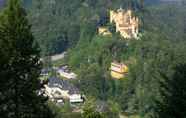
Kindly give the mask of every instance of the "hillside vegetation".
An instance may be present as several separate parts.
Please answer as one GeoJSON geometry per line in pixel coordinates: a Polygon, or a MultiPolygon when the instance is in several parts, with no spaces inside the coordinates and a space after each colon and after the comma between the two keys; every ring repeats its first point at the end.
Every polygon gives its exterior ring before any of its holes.
{"type": "Polygon", "coordinates": [[[88,96],[92,96],[97,99],[111,103],[116,104],[118,111],[111,111],[116,113],[123,112],[130,114],[138,114],[143,118],[148,118],[156,115],[156,101],[161,100],[161,94],[159,90],[161,86],[159,82],[163,79],[160,72],[171,78],[173,75],[177,65],[185,63],[186,58],[185,23],[186,14],[184,15],[186,6],[168,5],[164,4],[162,5],[148,6],[142,7],[142,4],[135,0],[131,2],[127,1],[95,0],[76,0],[75,2],[70,0],[63,0],[47,1],[35,0],[32,5],[32,9],[30,9],[30,20],[33,25],[33,32],[41,46],[44,55],[48,55],[62,52],[68,48],[68,55],[65,60],[79,75],[79,80],[75,84],[88,96]],[[142,36],[140,40],[120,40],[120,35],[114,32],[113,37],[104,37],[97,35],[96,29],[99,25],[108,25],[108,9],[116,9],[122,6],[124,8],[132,7],[136,14],[141,20],[141,32],[142,36]],[[113,80],[110,76],[110,63],[114,60],[124,62],[129,65],[130,71],[127,78],[120,80],[113,80]]]}
{"type": "Polygon", "coordinates": [[[144,12],[137,12],[138,16],[142,18],[143,27],[141,27],[142,37],[138,40],[119,40],[120,38],[118,34],[114,34],[113,37],[103,37],[98,35],[94,33],[92,35],[93,30],[86,28],[81,32],[80,39],[76,47],[70,50],[67,59],[67,63],[73,67],[79,75],[80,80],[76,83],[86,95],[93,96],[97,99],[103,100],[108,102],[111,101],[119,105],[119,112],[126,112],[130,114],[139,114],[142,118],[146,118],[155,117],[157,111],[156,106],[156,101],[161,101],[162,93],[159,91],[161,88],[160,80],[166,79],[160,74],[162,73],[168,78],[172,78],[177,66],[185,63],[186,58],[185,23],[185,6],[174,6],[161,5],[153,7],[147,7],[144,12]],[[120,80],[113,80],[110,76],[110,65],[113,60],[124,62],[129,65],[129,73],[127,78],[120,80]]]}
{"type": "Polygon", "coordinates": [[[89,35],[91,38],[91,34],[96,32],[96,30],[97,26],[105,23],[108,16],[108,13],[107,15],[109,9],[115,9],[121,6],[125,8],[130,5],[134,6],[135,9],[140,9],[139,1],[137,0],[114,0],[116,1],[108,0],[54,0],[53,1],[47,0],[32,0],[32,6],[29,10],[30,12],[29,17],[30,15],[30,21],[32,22],[33,26],[33,32],[36,38],[41,45],[42,50],[44,55],[49,55],[62,52],[63,51],[70,47],[74,47],[76,45],[80,38],[83,29],[86,28],[90,31],[89,35]]]}
{"type": "Polygon", "coordinates": [[[160,1],[145,3],[148,1],[140,0],[31,0],[33,1],[27,0],[25,4],[24,4],[27,9],[29,22],[32,24],[32,32],[41,49],[42,56],[48,56],[66,51],[67,51],[67,56],[62,60],[62,63],[68,64],[70,68],[78,74],[78,79],[73,82],[87,98],[87,106],[85,102],[85,106],[83,114],[79,113],[72,113],[68,105],[64,105],[64,109],[61,109],[52,104],[50,105],[53,111],[58,113],[57,114],[56,118],[66,117],[99,118],[119,118],[120,114],[125,114],[135,116],[142,118],[169,118],[173,116],[172,118],[185,118],[186,96],[185,80],[186,48],[186,5],[182,4],[158,4],[160,1]],[[98,26],[107,26],[114,29],[114,24],[109,23],[109,10],[111,9],[115,10],[121,7],[127,9],[129,8],[133,10],[135,15],[140,18],[140,35],[139,40],[133,39],[128,40],[121,37],[119,33],[113,32],[112,36],[104,36],[98,35],[97,30],[98,26]],[[119,80],[113,79],[110,74],[110,64],[114,61],[126,63],[129,68],[129,72],[126,77],[119,80]],[[95,110],[98,101],[108,106],[106,110],[99,113],[95,110]],[[92,103],[88,104],[90,100],[92,103]],[[65,106],[67,110],[65,111],[65,106]]]}

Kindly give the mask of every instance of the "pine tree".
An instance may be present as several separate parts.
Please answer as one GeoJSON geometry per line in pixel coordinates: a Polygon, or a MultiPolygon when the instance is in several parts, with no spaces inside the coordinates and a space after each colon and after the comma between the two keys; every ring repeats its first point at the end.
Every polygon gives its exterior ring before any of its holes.
{"type": "Polygon", "coordinates": [[[184,64],[185,65],[180,65],[175,68],[175,71],[172,77],[173,78],[169,78],[163,74],[160,75],[166,80],[163,82],[161,82],[161,87],[160,91],[162,96],[162,100],[159,100],[157,103],[157,117],[160,118],[186,118],[186,65],[184,64]]]}
{"type": "Polygon", "coordinates": [[[101,113],[97,111],[96,110],[95,99],[90,98],[89,101],[86,102],[83,109],[82,118],[105,118],[105,116],[101,113]]]}
{"type": "Polygon", "coordinates": [[[48,107],[46,103],[47,99],[40,95],[39,96],[39,91],[42,86],[37,78],[40,74],[41,64],[39,55],[40,51],[38,47],[37,43],[35,43],[34,38],[31,32],[31,24],[30,26],[26,17],[26,12],[21,6],[20,0],[9,0],[7,7],[4,9],[3,14],[0,18],[1,18],[0,27],[0,117],[3,118],[49,118],[53,116],[48,107]]]}

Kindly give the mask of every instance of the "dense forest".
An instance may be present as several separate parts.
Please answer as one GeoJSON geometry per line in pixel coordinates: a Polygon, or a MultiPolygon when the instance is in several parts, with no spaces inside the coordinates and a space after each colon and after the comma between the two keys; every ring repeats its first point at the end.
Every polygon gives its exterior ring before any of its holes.
{"type": "MultiPolygon", "coordinates": [[[[148,5],[153,5],[153,4],[157,5],[161,3],[160,1],[156,0],[144,0],[146,1],[140,0],[114,0],[116,1],[108,0],[76,0],[75,2],[70,0],[56,0],[52,1],[48,0],[44,1],[38,0],[24,0],[24,4],[28,9],[29,14],[29,18],[32,23],[33,27],[33,32],[36,38],[41,45],[42,53],[44,55],[50,55],[63,52],[64,51],[68,48],[74,47],[80,39],[80,36],[82,31],[86,26],[88,29],[92,29],[92,33],[95,33],[98,26],[103,25],[107,22],[108,14],[108,10],[112,9],[116,9],[120,7],[127,8],[131,8],[137,12],[144,10],[143,6],[147,4],[148,5]],[[44,34],[42,33],[45,32],[44,34]]],[[[154,19],[152,18],[148,18],[149,20],[154,19]]],[[[165,15],[163,14],[157,14],[160,15],[165,15]]],[[[174,12],[173,9],[172,12],[174,12]]],[[[148,24],[150,23],[145,23],[148,24]]]]}
{"type": "MultiPolygon", "coordinates": [[[[119,118],[121,113],[129,115],[136,115],[142,118],[185,118],[186,100],[185,88],[186,64],[186,4],[161,4],[161,0],[82,0],[25,0],[23,4],[28,14],[27,17],[32,27],[31,31],[41,49],[40,56],[49,56],[67,51],[67,54],[61,62],[69,65],[78,75],[78,80],[72,81],[79,89],[80,87],[81,92],[87,96],[88,100],[85,104],[83,110],[83,114],[73,114],[69,108],[65,111],[52,104],[49,105],[56,114],[56,118],[81,118],[119,118]],[[110,37],[98,35],[97,30],[98,26],[107,26],[113,29],[113,24],[108,23],[109,12],[110,8],[115,10],[121,7],[133,10],[136,16],[140,17],[140,39],[138,40],[133,39],[127,40],[121,37],[119,33],[115,33],[110,37]],[[112,61],[125,62],[129,67],[129,72],[126,78],[118,80],[113,79],[110,75],[110,65],[112,61]],[[102,114],[95,110],[97,105],[100,101],[109,107],[102,114]]],[[[185,3],[181,1],[179,3],[185,3]]]]}
{"type": "Polygon", "coordinates": [[[65,50],[69,47],[73,47],[76,45],[80,38],[81,33],[84,28],[86,28],[90,29],[90,32],[95,33],[98,25],[104,24],[104,22],[106,22],[108,15],[107,13],[109,9],[114,9],[118,8],[118,6],[126,7],[130,5],[134,6],[135,9],[140,8],[140,6],[137,0],[125,0],[127,1],[117,0],[114,1],[110,0],[75,0],[77,1],[69,0],[62,0],[48,1],[50,0],[43,1],[37,0],[33,0],[31,8],[29,9],[30,13],[30,19],[33,25],[33,32],[36,37],[37,37],[38,41],[42,44],[41,47],[43,51],[44,55],[59,53],[65,50]],[[45,32],[44,34],[42,33],[45,32]]]}
{"type": "MultiPolygon", "coordinates": [[[[58,0],[52,1],[48,0],[44,1],[36,0],[23,0],[23,3],[25,7],[26,7],[29,14],[29,18],[32,24],[33,28],[32,28],[34,35],[38,41],[41,47],[43,56],[44,55],[50,55],[63,52],[65,50],[70,47],[74,47],[77,43],[80,38],[80,34],[82,29],[87,26],[93,29],[93,30],[95,34],[96,29],[99,25],[103,25],[106,21],[108,16],[108,10],[111,9],[116,9],[120,7],[127,8],[130,6],[130,8],[132,8],[137,12],[138,12],[143,9],[143,4],[151,5],[161,3],[161,1],[159,0],[151,1],[153,0],[124,0],[126,1],[118,0],[114,1],[110,0],[101,0],[103,1],[95,0],[77,0],[75,3],[74,1],[58,0]],[[42,33],[45,32],[44,34],[42,33]]],[[[1,5],[5,4],[5,0],[1,0],[1,5]]]]}

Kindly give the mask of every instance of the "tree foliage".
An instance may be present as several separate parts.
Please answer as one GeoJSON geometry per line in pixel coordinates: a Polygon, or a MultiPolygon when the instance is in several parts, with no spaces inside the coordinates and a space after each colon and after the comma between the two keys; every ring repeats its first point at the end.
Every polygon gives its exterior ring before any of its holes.
{"type": "Polygon", "coordinates": [[[32,0],[32,5],[29,11],[30,20],[33,25],[32,32],[33,30],[34,35],[38,41],[41,46],[43,54],[45,55],[49,55],[57,53],[59,53],[65,50],[69,47],[74,47],[77,43],[81,37],[82,30],[85,26],[91,28],[89,29],[95,29],[90,31],[95,33],[97,26],[101,25],[101,21],[105,22],[105,21],[108,16],[108,12],[107,14],[108,9],[115,9],[119,7],[127,8],[130,6],[135,9],[138,9],[139,4],[138,0],[114,0],[116,1],[108,0],[75,0],[77,1],[71,0],[44,0],[46,1],[40,0],[32,0]]]}
{"type": "Polygon", "coordinates": [[[162,14],[162,9],[156,9],[153,13],[155,17],[151,16],[147,17],[149,11],[142,14],[145,22],[142,35],[139,40],[118,40],[121,38],[116,34],[114,34],[113,37],[104,37],[96,35],[92,37],[88,37],[88,33],[84,34],[80,39],[76,47],[70,50],[67,58],[67,62],[76,70],[79,76],[79,80],[77,84],[86,95],[95,96],[95,98],[107,101],[110,99],[117,102],[120,106],[123,111],[132,114],[136,113],[145,118],[154,117],[156,113],[156,108],[155,110],[156,103],[156,99],[160,99],[161,95],[158,89],[162,86],[159,85],[159,79],[155,78],[158,72],[162,72],[169,76],[173,75],[174,68],[177,64],[185,62],[186,58],[185,52],[186,48],[185,45],[183,29],[180,24],[171,24],[173,17],[175,23],[179,20],[183,20],[182,17],[179,17],[184,9],[176,10],[179,14],[174,14],[174,16],[166,16],[170,18],[167,22],[163,24],[163,19],[159,18],[159,15],[161,15],[168,10],[166,5],[165,7],[162,14]],[[110,63],[115,60],[127,63],[130,69],[129,72],[128,77],[122,80],[115,80],[111,79],[109,70],[110,63]],[[161,24],[166,25],[163,28],[159,25],[161,24]],[[174,31],[176,35],[171,35],[172,31],[174,31]],[[156,14],[158,17],[157,19],[156,14]]]}
{"type": "Polygon", "coordinates": [[[160,118],[185,118],[186,116],[186,110],[185,112],[186,104],[186,85],[185,87],[186,82],[185,77],[186,79],[186,68],[185,64],[180,64],[175,67],[174,74],[170,78],[165,75],[166,74],[160,73],[160,77],[164,78],[163,79],[160,83],[161,87],[160,90],[162,98],[162,99],[157,102],[157,117],[160,118]]]}
{"type": "MultiPolygon", "coordinates": [[[[156,106],[156,100],[162,100],[162,94],[159,89],[164,89],[159,82],[160,80],[164,80],[167,87],[170,86],[171,90],[177,91],[179,92],[177,85],[178,84],[172,85],[172,79],[177,80],[175,76],[179,76],[175,71],[176,66],[181,63],[185,63],[186,59],[185,22],[185,5],[160,5],[145,7],[145,1],[141,0],[73,0],[33,0],[31,8],[29,10],[29,19],[33,26],[32,31],[38,42],[41,47],[43,55],[50,55],[61,52],[68,49],[68,54],[66,58],[66,61],[78,75],[78,80],[74,82],[86,96],[94,96],[97,100],[101,100],[107,102],[111,101],[118,107],[120,111],[130,114],[139,114],[141,117],[146,118],[154,117],[157,115],[156,106]],[[118,33],[114,33],[115,31],[114,24],[108,24],[108,9],[118,9],[120,6],[124,8],[131,8],[136,11],[136,15],[141,18],[141,23],[142,27],[140,29],[141,33],[140,40],[128,40],[122,39],[118,33]],[[111,78],[109,69],[111,61],[118,61],[126,63],[129,67],[129,72],[126,78],[119,80],[115,80],[111,78]],[[113,34],[111,37],[97,35],[96,29],[101,25],[106,25],[112,30],[113,34]],[[163,73],[166,77],[157,77],[159,72],[163,73]],[[166,81],[166,78],[171,78],[171,81],[166,81]]],[[[10,31],[19,34],[19,37],[12,35],[5,35],[4,30],[0,33],[1,43],[0,41],[1,50],[0,54],[2,63],[3,70],[10,66],[5,64],[24,64],[23,69],[25,70],[27,64],[28,58],[24,57],[26,61],[22,61],[20,54],[27,52],[33,48],[28,46],[26,42],[31,40],[19,40],[19,43],[15,40],[16,43],[9,39],[30,39],[30,35],[27,36],[25,32],[19,32],[23,30],[14,30],[17,28],[19,29],[26,22],[18,22],[17,17],[14,17],[13,12],[10,12],[10,7],[9,10],[5,10],[3,17],[1,16],[1,21],[6,22],[0,26],[5,29],[11,27],[10,31]],[[25,50],[19,54],[19,50],[25,50]],[[18,49],[13,48],[15,44],[18,49]],[[12,61],[16,58],[16,62],[12,61]],[[28,47],[25,49],[22,47],[28,47]]],[[[175,99],[167,96],[160,105],[166,104],[167,109],[174,107],[168,105],[167,101],[172,103],[175,100],[181,100],[183,96],[176,97],[175,99]]],[[[86,109],[89,110],[85,112],[84,117],[93,117],[94,115],[97,117],[103,117],[94,109],[86,109]]],[[[8,76],[12,75],[9,69],[5,74],[8,76]]],[[[113,112],[119,114],[118,110],[115,111],[113,106],[113,112]]],[[[173,91],[166,90],[174,96],[173,91]]],[[[184,108],[184,106],[178,105],[177,107],[184,108]]],[[[37,70],[35,77],[39,75],[37,70]]],[[[9,85],[3,85],[4,89],[9,85]]],[[[38,50],[33,54],[38,54],[38,50]]],[[[153,4],[156,2],[152,1],[150,2],[153,4]]],[[[2,78],[2,83],[5,82],[2,78]]]]}
{"type": "Polygon", "coordinates": [[[1,17],[0,28],[0,56],[1,54],[0,65],[1,69],[0,70],[0,111],[1,117],[6,118],[40,118],[53,117],[52,114],[47,106],[46,102],[46,98],[39,94],[41,87],[39,80],[37,79],[40,74],[41,65],[39,53],[39,49],[37,44],[35,43],[34,38],[30,30],[31,28],[26,17],[26,12],[21,6],[19,0],[10,0],[1,17]]]}

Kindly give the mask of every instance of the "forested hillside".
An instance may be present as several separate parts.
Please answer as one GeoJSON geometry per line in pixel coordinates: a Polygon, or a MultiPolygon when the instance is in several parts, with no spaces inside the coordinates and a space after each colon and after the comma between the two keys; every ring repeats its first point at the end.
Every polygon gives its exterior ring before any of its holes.
{"type": "MultiPolygon", "coordinates": [[[[66,0],[52,0],[54,1],[47,0],[43,1],[39,0],[23,0],[24,4],[27,9],[29,13],[29,19],[33,26],[33,31],[34,35],[38,38],[36,38],[40,44],[43,54],[44,55],[49,55],[63,52],[65,50],[69,47],[73,47],[77,43],[80,38],[81,31],[84,27],[88,27],[93,29],[91,30],[95,33],[97,26],[102,25],[107,22],[108,12],[109,9],[116,9],[120,7],[127,8],[130,6],[130,8],[132,8],[137,12],[138,12],[143,9],[143,3],[144,5],[143,0],[114,0],[116,1],[108,0],[78,0],[74,1],[66,0]]],[[[147,4],[151,4],[151,5],[160,3],[160,1],[158,0],[153,1],[149,0],[145,0],[144,2],[147,4]]],[[[4,2],[6,1],[2,0],[0,1],[4,2]]]]}
{"type": "Polygon", "coordinates": [[[75,48],[69,51],[69,55],[67,58],[67,63],[73,67],[79,75],[80,83],[78,80],[76,84],[84,91],[88,96],[93,96],[97,99],[100,99],[106,101],[111,101],[114,103],[118,104],[120,110],[127,113],[132,114],[140,114],[141,118],[146,118],[155,117],[156,113],[156,101],[161,100],[161,94],[158,90],[162,88],[159,82],[163,80],[162,79],[161,72],[169,78],[171,78],[174,73],[176,66],[180,64],[184,64],[186,59],[185,22],[185,6],[178,6],[172,5],[172,6],[164,4],[165,5],[159,5],[148,7],[142,13],[141,11],[137,12],[138,16],[141,17],[142,23],[141,31],[142,35],[141,40],[133,40],[129,41],[123,40],[118,40],[120,39],[118,34],[114,34],[113,38],[99,36],[95,34],[90,36],[87,28],[82,32],[80,36],[80,40],[75,48]],[[117,60],[119,62],[126,62],[129,66],[129,72],[128,77],[122,80],[115,80],[111,79],[110,74],[110,64],[113,60],[117,60]]]}
{"type": "Polygon", "coordinates": [[[71,0],[52,0],[54,1],[46,0],[45,1],[39,0],[33,0],[31,9],[29,9],[30,13],[29,15],[30,17],[30,21],[32,22],[33,26],[33,32],[34,34],[37,38],[41,45],[42,50],[45,55],[50,54],[59,53],[65,50],[69,47],[71,47],[75,46],[78,41],[83,30],[84,29],[89,29],[90,32],[94,34],[98,25],[101,25],[105,23],[107,19],[108,15],[107,13],[109,9],[115,9],[121,6],[121,7],[125,8],[128,6],[133,6],[134,9],[140,9],[140,4],[138,0],[124,0],[126,1],[120,0],[114,0],[116,1],[108,0],[75,0],[77,1],[71,0]]]}
{"type": "MultiPolygon", "coordinates": [[[[58,109],[55,105],[51,104],[52,110],[57,113],[56,118],[67,118],[72,116],[75,118],[96,118],[95,113],[100,118],[118,118],[122,117],[122,114],[129,116],[134,115],[139,118],[185,118],[186,100],[185,76],[186,54],[186,4],[160,4],[162,0],[82,0],[25,0],[24,4],[28,14],[27,18],[32,26],[31,30],[41,49],[41,56],[49,56],[67,51],[67,53],[63,59],[58,62],[69,66],[77,75],[77,79],[70,82],[79,88],[82,94],[86,96],[85,108],[81,109],[85,112],[77,114],[72,113],[72,109],[68,107],[68,104],[64,104],[64,109],[58,109]],[[123,38],[118,32],[115,32],[115,24],[109,23],[109,11],[119,9],[120,7],[124,9],[131,9],[134,13],[134,15],[140,19],[140,31],[138,41],[134,38],[130,39],[123,38]],[[128,66],[129,71],[125,77],[119,80],[111,78],[110,69],[111,63],[115,61],[124,63],[128,66]],[[112,30],[112,36],[105,36],[99,35],[97,30],[99,26],[105,26],[112,30]],[[96,105],[101,102],[108,107],[101,111],[96,111],[96,105]],[[90,116],[89,112],[93,113],[90,116]],[[92,115],[95,117],[90,117],[92,115]]],[[[56,73],[53,74],[57,77],[56,73]]]]}
{"type": "Polygon", "coordinates": [[[115,104],[117,107],[117,111],[111,111],[115,113],[124,112],[131,114],[137,114],[144,118],[154,117],[156,113],[156,101],[161,99],[161,93],[159,92],[160,86],[159,82],[162,78],[160,72],[171,78],[174,73],[176,66],[185,62],[186,54],[184,53],[186,50],[185,31],[185,18],[186,20],[185,10],[186,6],[182,5],[181,7],[176,5],[157,4],[159,1],[154,2],[150,1],[150,6],[143,7],[143,4],[138,1],[108,0],[75,0],[60,0],[50,1],[34,0],[30,12],[30,20],[33,25],[33,30],[34,34],[40,43],[44,55],[59,53],[67,49],[68,49],[68,56],[66,57],[66,61],[79,75],[79,79],[75,84],[88,96],[93,96],[95,99],[105,101],[109,104],[115,104]],[[122,6],[124,8],[132,8],[141,20],[141,26],[140,30],[142,35],[141,40],[130,40],[132,41],[121,40],[119,35],[115,33],[112,38],[106,37],[98,36],[96,30],[98,26],[104,25],[108,25],[108,9],[116,9],[122,6]],[[111,79],[109,70],[110,64],[113,60],[124,62],[128,64],[130,69],[128,77],[122,80],[115,80],[111,79]]]}

